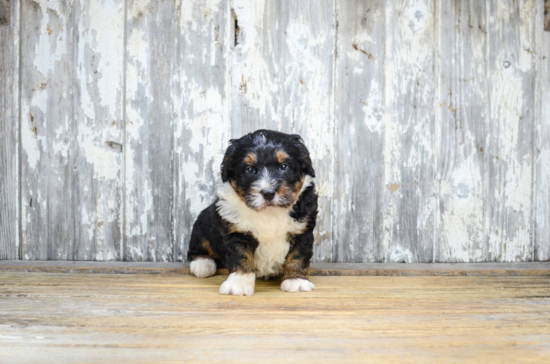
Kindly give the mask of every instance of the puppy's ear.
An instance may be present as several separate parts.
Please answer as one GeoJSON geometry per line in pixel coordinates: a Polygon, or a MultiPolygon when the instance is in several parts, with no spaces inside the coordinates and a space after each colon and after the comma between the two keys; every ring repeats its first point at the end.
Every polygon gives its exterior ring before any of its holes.
{"type": "Polygon", "coordinates": [[[237,146],[238,140],[234,139],[230,139],[229,144],[230,144],[225,153],[221,167],[221,172],[222,182],[227,182],[231,178],[230,171],[234,160],[235,154],[237,150],[237,146]]]}
{"type": "Polygon", "coordinates": [[[299,154],[298,159],[302,168],[302,171],[306,174],[315,177],[315,172],[313,168],[311,159],[307,148],[305,145],[303,140],[300,135],[295,134],[290,136],[290,139],[296,149],[297,148],[299,154]]]}

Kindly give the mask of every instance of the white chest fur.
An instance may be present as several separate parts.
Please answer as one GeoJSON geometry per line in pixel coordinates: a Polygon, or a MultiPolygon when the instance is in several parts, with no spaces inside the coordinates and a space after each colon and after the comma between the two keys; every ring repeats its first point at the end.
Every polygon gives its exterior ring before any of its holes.
{"type": "MultiPolygon", "coordinates": [[[[261,277],[282,274],[284,262],[290,246],[288,239],[289,234],[299,233],[305,228],[306,222],[300,222],[293,219],[289,214],[291,210],[275,207],[268,207],[259,212],[251,209],[243,202],[235,192],[230,183],[227,182],[217,188],[219,200],[217,206],[219,214],[226,220],[234,224],[237,229],[244,232],[250,232],[258,241],[259,245],[255,252],[254,259],[257,277],[261,277]]],[[[314,180],[308,175],[300,193],[314,180]]]]}

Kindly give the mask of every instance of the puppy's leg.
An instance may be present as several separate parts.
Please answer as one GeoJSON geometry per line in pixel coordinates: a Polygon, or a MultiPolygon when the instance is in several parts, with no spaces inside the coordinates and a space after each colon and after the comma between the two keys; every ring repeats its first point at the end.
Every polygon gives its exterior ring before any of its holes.
{"type": "Polygon", "coordinates": [[[199,278],[205,278],[215,275],[217,267],[216,260],[220,260],[223,254],[218,247],[222,244],[221,237],[215,236],[212,232],[210,221],[211,221],[211,209],[207,207],[199,216],[193,227],[188,254],[188,259],[191,261],[190,266],[190,272],[199,278]]]}
{"type": "Polygon", "coordinates": [[[293,244],[286,258],[284,269],[283,281],[281,285],[281,290],[288,292],[307,292],[315,289],[314,284],[308,280],[308,273],[310,261],[313,251],[313,235],[311,230],[301,235],[295,235],[291,238],[293,244]]]}
{"type": "Polygon", "coordinates": [[[209,244],[207,240],[193,242],[193,239],[190,245],[190,250],[188,254],[188,259],[191,260],[190,266],[190,270],[192,274],[199,278],[206,278],[215,275],[217,267],[216,263],[212,256],[209,254],[208,250],[203,248],[202,244],[206,245],[209,244]]]}
{"type": "Polygon", "coordinates": [[[256,277],[255,273],[254,258],[254,253],[258,243],[254,237],[248,234],[238,233],[231,233],[225,239],[226,246],[227,250],[226,255],[226,265],[230,273],[226,281],[221,286],[219,290],[220,294],[228,294],[243,296],[250,296],[254,294],[255,282],[256,277]]]}

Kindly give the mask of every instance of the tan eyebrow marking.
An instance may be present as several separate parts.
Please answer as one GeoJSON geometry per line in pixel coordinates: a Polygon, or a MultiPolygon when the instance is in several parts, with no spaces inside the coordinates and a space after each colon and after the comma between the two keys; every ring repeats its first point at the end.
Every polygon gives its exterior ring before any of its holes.
{"type": "Polygon", "coordinates": [[[281,163],[289,157],[289,156],[285,151],[281,150],[277,150],[276,155],[279,164],[280,163],[281,163]]]}
{"type": "Polygon", "coordinates": [[[249,164],[250,165],[254,165],[256,163],[257,159],[257,155],[254,153],[250,153],[245,157],[244,162],[249,164]]]}

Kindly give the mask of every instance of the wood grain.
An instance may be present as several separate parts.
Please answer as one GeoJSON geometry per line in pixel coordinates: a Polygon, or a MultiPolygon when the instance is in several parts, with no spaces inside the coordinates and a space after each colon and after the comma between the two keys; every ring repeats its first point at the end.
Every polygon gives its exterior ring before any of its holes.
{"type": "MultiPolygon", "coordinates": [[[[312,263],[309,272],[310,276],[492,276],[496,277],[511,276],[550,276],[550,262],[528,262],[524,263],[413,263],[409,264],[395,263],[312,263]]],[[[106,262],[84,261],[5,261],[0,261],[0,271],[7,272],[28,272],[94,274],[162,274],[166,275],[179,274],[190,275],[189,262],[176,263],[172,262],[106,262]]],[[[228,275],[227,269],[217,269],[217,275],[228,275]]]]}
{"type": "MultiPolygon", "coordinates": [[[[19,243],[19,224],[18,213],[19,191],[19,176],[18,172],[19,160],[19,58],[19,12],[17,7],[13,7],[13,16],[8,16],[0,10],[0,18],[11,19],[11,23],[0,21],[0,25],[9,25],[0,27],[0,153],[0,259],[17,259],[19,243]]],[[[5,11],[10,11],[9,2],[1,0],[0,7],[5,11]]]]}
{"type": "Polygon", "coordinates": [[[121,185],[122,91],[123,5],[121,1],[91,1],[57,2],[41,1],[22,1],[22,25],[26,31],[22,43],[22,107],[21,111],[22,153],[21,159],[22,181],[22,259],[92,260],[113,260],[119,258],[121,185]]]}
{"type": "Polygon", "coordinates": [[[233,19],[226,1],[221,0],[213,1],[182,1],[176,10],[177,36],[176,71],[172,78],[172,91],[175,107],[173,124],[174,134],[173,166],[174,180],[173,225],[174,242],[173,261],[185,261],[193,223],[200,212],[214,200],[216,184],[221,181],[220,168],[224,152],[228,145],[231,127],[228,112],[229,103],[227,78],[230,47],[234,41],[229,28],[229,18],[233,19]]]}
{"type": "Polygon", "coordinates": [[[451,358],[459,362],[492,363],[526,362],[545,363],[550,352],[550,320],[546,312],[550,303],[548,277],[312,277],[317,289],[309,293],[288,294],[280,291],[278,281],[257,281],[255,295],[251,297],[220,296],[217,289],[225,277],[219,276],[201,280],[188,276],[130,275],[79,275],[32,273],[0,273],[3,284],[0,288],[0,324],[2,328],[0,339],[0,356],[3,361],[72,363],[77,362],[112,362],[127,363],[199,361],[203,362],[278,363],[283,358],[290,363],[330,362],[343,363],[384,362],[388,363],[445,362],[451,358]]]}
{"type": "MultiPolygon", "coordinates": [[[[0,0],[0,26],[7,26],[11,24],[11,16],[12,18],[11,11],[10,0],[0,0]]],[[[13,39],[13,38],[6,35],[5,41],[9,41],[11,40],[10,44],[14,44],[13,39]]]]}
{"type": "MultiPolygon", "coordinates": [[[[535,130],[536,134],[536,146],[535,163],[536,178],[534,182],[535,204],[534,259],[540,261],[550,260],[550,101],[550,33],[544,31],[541,22],[536,21],[537,33],[537,51],[535,55],[538,63],[537,86],[538,84],[537,110],[535,130]]],[[[550,1],[546,1],[547,10],[550,11],[550,1]]],[[[539,12],[542,13],[542,4],[540,4],[539,12]]],[[[550,17],[548,17],[548,22],[550,22],[550,17]]]]}
{"type": "Polygon", "coordinates": [[[519,2],[510,0],[496,2],[487,2],[492,20],[488,25],[487,72],[488,102],[487,148],[485,153],[487,161],[486,230],[488,242],[487,261],[524,261],[533,259],[532,230],[533,208],[532,201],[533,165],[533,132],[535,116],[534,106],[536,70],[534,57],[535,43],[536,2],[532,0],[519,2]]]}
{"type": "Polygon", "coordinates": [[[485,228],[486,196],[493,193],[487,190],[486,172],[487,134],[492,131],[488,128],[487,64],[487,9],[484,1],[464,0],[462,1],[443,1],[439,10],[439,56],[438,74],[439,82],[437,111],[440,122],[437,134],[437,144],[438,156],[437,169],[439,197],[435,252],[435,262],[471,262],[486,261],[488,253],[485,228]]]}
{"type": "Polygon", "coordinates": [[[383,215],[384,177],[384,142],[386,117],[384,79],[385,47],[385,29],[380,25],[385,23],[386,8],[383,1],[338,1],[336,10],[338,25],[335,76],[335,121],[338,126],[335,169],[336,176],[334,196],[333,262],[374,262],[383,260],[384,252],[381,246],[384,234],[383,215]]]}
{"type": "Polygon", "coordinates": [[[228,12],[225,2],[187,1],[182,2],[130,1],[128,9],[127,48],[128,61],[127,65],[126,186],[125,261],[164,261],[185,260],[192,224],[202,209],[210,204],[215,195],[214,187],[219,178],[219,166],[229,139],[229,121],[226,114],[226,65],[229,36],[226,32],[228,12]]]}
{"type": "Polygon", "coordinates": [[[173,161],[174,135],[172,126],[176,107],[172,93],[174,89],[173,85],[178,75],[178,69],[175,62],[177,49],[178,23],[174,21],[177,3],[165,1],[128,1],[127,24],[126,114],[125,187],[125,236],[124,259],[130,261],[171,261],[173,257],[173,214],[174,178],[173,161]]]}
{"type": "Polygon", "coordinates": [[[268,0],[251,3],[247,1],[234,0],[233,7],[236,24],[236,44],[231,53],[231,121],[233,138],[261,128],[301,134],[310,152],[316,173],[316,181],[319,197],[319,213],[315,232],[314,261],[330,261],[332,257],[332,234],[333,224],[332,199],[336,179],[333,166],[335,126],[331,102],[333,90],[333,52],[335,45],[335,37],[332,0],[283,2],[268,0]]]}
{"type": "Polygon", "coordinates": [[[436,57],[436,15],[435,2],[429,0],[413,1],[395,1],[386,4],[385,19],[385,58],[384,81],[385,106],[384,167],[383,203],[382,221],[384,230],[380,258],[383,262],[431,262],[433,258],[434,232],[436,199],[434,136],[435,130],[435,101],[437,78],[435,73],[436,57]]]}

